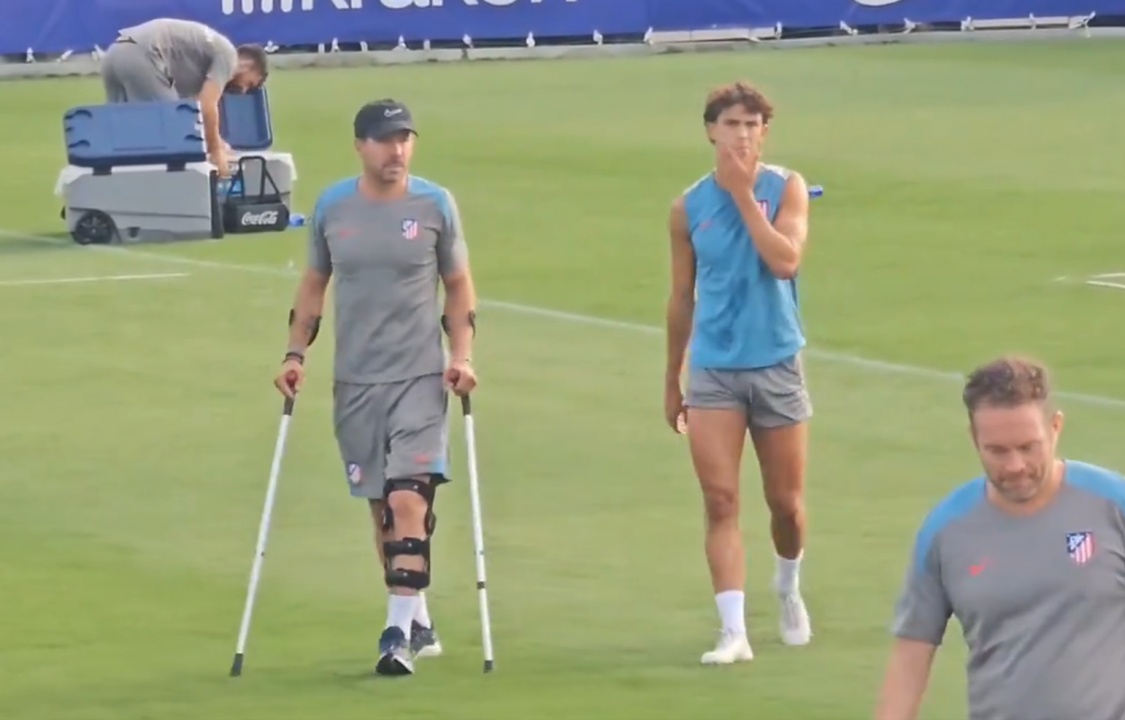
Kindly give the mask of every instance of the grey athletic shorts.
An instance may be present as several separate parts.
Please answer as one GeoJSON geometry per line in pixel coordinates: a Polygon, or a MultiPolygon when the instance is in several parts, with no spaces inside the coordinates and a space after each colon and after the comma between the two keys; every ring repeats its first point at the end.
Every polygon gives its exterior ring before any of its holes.
{"type": "Polygon", "coordinates": [[[110,45],[101,61],[100,69],[105,91],[107,103],[170,101],[178,99],[171,77],[160,58],[143,47],[130,41],[117,41],[110,45]]]}
{"type": "Polygon", "coordinates": [[[334,415],[335,433],[352,497],[381,500],[386,480],[430,475],[432,483],[448,482],[448,397],[441,375],[435,374],[392,383],[378,384],[353,384],[337,382],[334,386],[334,415]]]}
{"type": "Polygon", "coordinates": [[[812,407],[806,384],[800,354],[770,367],[750,370],[693,369],[689,373],[685,404],[690,408],[743,410],[751,427],[772,428],[794,425],[808,420],[812,415],[812,407]]]}

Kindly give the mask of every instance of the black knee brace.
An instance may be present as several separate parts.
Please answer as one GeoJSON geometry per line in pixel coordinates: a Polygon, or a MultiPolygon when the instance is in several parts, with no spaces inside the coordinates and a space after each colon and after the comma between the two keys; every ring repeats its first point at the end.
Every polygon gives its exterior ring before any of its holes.
{"type": "Polygon", "coordinates": [[[391,540],[384,542],[385,573],[385,581],[388,587],[403,587],[421,591],[430,585],[430,540],[436,527],[436,516],[433,511],[435,489],[433,485],[413,478],[387,480],[384,487],[383,520],[383,528],[386,533],[394,530],[394,515],[390,500],[391,494],[395,492],[413,492],[421,496],[426,502],[426,513],[424,521],[425,538],[405,538],[401,540],[391,540]],[[408,555],[421,556],[423,560],[423,571],[399,569],[393,568],[393,558],[399,555],[408,555]]]}

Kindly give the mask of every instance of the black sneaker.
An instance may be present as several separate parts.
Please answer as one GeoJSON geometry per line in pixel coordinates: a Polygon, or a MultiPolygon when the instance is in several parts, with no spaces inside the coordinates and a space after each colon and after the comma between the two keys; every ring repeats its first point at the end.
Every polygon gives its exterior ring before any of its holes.
{"type": "Polygon", "coordinates": [[[385,629],[380,639],[379,646],[380,657],[376,665],[375,672],[380,675],[389,676],[402,676],[414,674],[413,657],[404,632],[396,625],[385,629]]]}
{"type": "Polygon", "coordinates": [[[412,624],[410,646],[412,652],[415,658],[435,657],[442,655],[442,647],[435,628],[423,626],[415,620],[412,624]]]}

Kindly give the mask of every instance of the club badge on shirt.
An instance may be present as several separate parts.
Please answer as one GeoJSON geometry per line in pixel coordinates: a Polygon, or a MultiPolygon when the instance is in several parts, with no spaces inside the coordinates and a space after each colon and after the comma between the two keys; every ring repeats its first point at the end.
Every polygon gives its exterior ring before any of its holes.
{"type": "Polygon", "coordinates": [[[401,225],[403,237],[408,240],[413,240],[417,238],[419,234],[419,222],[415,219],[404,219],[401,225]]]}
{"type": "Polygon", "coordinates": [[[1086,564],[1093,558],[1095,551],[1095,540],[1092,532],[1088,531],[1074,532],[1067,533],[1066,538],[1067,552],[1072,561],[1080,565],[1086,564]]]}

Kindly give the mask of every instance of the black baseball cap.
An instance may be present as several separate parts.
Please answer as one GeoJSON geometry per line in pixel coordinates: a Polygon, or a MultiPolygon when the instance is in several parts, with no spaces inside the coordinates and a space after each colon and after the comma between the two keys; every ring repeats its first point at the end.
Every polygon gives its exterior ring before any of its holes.
{"type": "Polygon", "coordinates": [[[365,104],[357,113],[354,120],[355,139],[380,139],[397,132],[406,131],[417,134],[410,111],[403,103],[390,99],[383,99],[365,104]]]}

